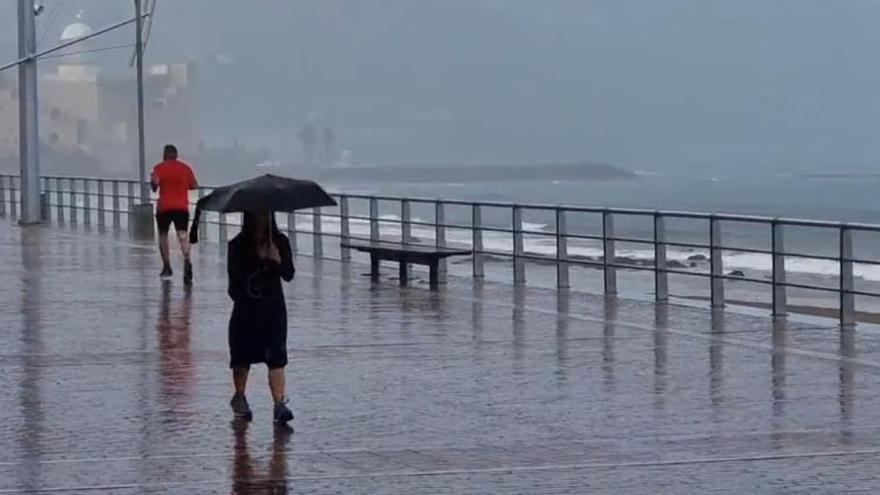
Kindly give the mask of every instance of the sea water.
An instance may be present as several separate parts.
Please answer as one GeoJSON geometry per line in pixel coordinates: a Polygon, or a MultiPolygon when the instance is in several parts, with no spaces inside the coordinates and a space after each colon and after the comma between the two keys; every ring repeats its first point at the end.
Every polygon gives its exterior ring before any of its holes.
{"type": "MultiPolygon", "coordinates": [[[[323,184],[329,191],[414,198],[502,202],[506,203],[627,208],[736,214],[880,224],[880,208],[873,199],[880,188],[880,177],[818,177],[775,175],[742,177],[708,174],[698,175],[641,173],[633,180],[582,182],[565,181],[478,183],[385,184],[365,182],[359,185],[323,184]]],[[[670,293],[682,301],[699,301],[709,296],[708,271],[709,221],[671,218],[667,220],[667,240],[696,247],[667,247],[667,258],[692,276],[670,274],[670,293]]],[[[839,286],[839,266],[836,261],[806,258],[795,254],[837,257],[839,248],[838,233],[833,229],[786,227],[785,231],[786,269],[788,282],[833,289],[839,286]]],[[[603,278],[594,265],[604,255],[601,241],[587,238],[602,235],[601,214],[572,212],[567,215],[568,256],[584,264],[572,264],[571,288],[595,293],[603,291],[603,278]]],[[[769,255],[739,251],[735,248],[771,249],[770,225],[725,221],[722,227],[723,263],[725,272],[740,271],[748,277],[769,282],[773,260],[769,255]]],[[[484,256],[486,277],[509,284],[512,280],[512,238],[511,233],[492,231],[510,229],[512,222],[510,208],[483,207],[483,225],[491,230],[483,232],[483,249],[497,256],[484,256]]],[[[619,262],[642,269],[618,270],[620,295],[638,298],[653,298],[653,246],[648,242],[618,242],[615,250],[619,262]]],[[[523,222],[525,251],[530,254],[556,256],[555,217],[553,210],[525,209],[523,222]]],[[[447,244],[468,247],[472,243],[471,210],[468,206],[446,205],[445,214],[447,244]]],[[[619,216],[615,217],[615,236],[649,242],[653,237],[653,219],[649,216],[619,216]]],[[[765,304],[771,302],[770,285],[740,281],[726,281],[728,300],[765,304]]],[[[414,202],[411,207],[413,236],[420,241],[434,242],[434,204],[414,202]]],[[[793,289],[789,289],[789,303],[835,309],[839,296],[831,291],[793,289]]],[[[399,238],[401,234],[399,202],[380,201],[380,231],[383,238],[399,238]]],[[[530,285],[555,287],[557,273],[552,263],[527,262],[527,277],[530,285]]],[[[856,289],[880,293],[880,265],[855,264],[856,289]]],[[[858,259],[880,261],[880,234],[855,234],[855,254],[858,259]]],[[[313,219],[307,213],[296,216],[300,252],[309,253],[312,248],[313,219]]],[[[332,208],[321,221],[322,233],[339,235],[341,228],[332,208]]],[[[370,226],[366,218],[355,218],[350,221],[351,236],[369,238],[370,226]]],[[[456,259],[449,263],[449,272],[466,276],[471,272],[471,259],[456,259]]],[[[368,217],[367,200],[350,200],[351,216],[368,217]]],[[[880,311],[880,298],[858,297],[859,310],[880,311]]],[[[324,256],[338,257],[338,243],[328,237],[324,242],[324,256]]],[[[279,215],[279,221],[285,226],[287,218],[279,215]]]]}

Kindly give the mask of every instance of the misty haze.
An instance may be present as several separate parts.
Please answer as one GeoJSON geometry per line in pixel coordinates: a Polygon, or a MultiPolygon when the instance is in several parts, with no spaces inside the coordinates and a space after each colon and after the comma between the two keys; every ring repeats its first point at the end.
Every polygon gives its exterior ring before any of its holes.
{"type": "MultiPolygon", "coordinates": [[[[869,0],[747,0],[706,2],[702,0],[314,0],[292,1],[187,0],[158,2],[147,45],[145,86],[148,162],[156,163],[163,143],[174,142],[205,184],[212,185],[268,172],[317,179],[332,191],[414,197],[721,212],[864,222],[880,219],[877,203],[880,102],[880,2],[869,0]]],[[[137,168],[134,70],[131,66],[133,29],[129,26],[67,49],[39,62],[42,168],[49,174],[135,177],[137,168]]],[[[132,16],[131,3],[100,0],[47,0],[36,24],[40,47],[48,47],[132,16]]],[[[17,79],[13,70],[0,73],[0,167],[17,170],[17,79]]],[[[16,58],[16,1],[1,0],[0,60],[16,58]]],[[[766,270],[768,263],[740,255],[742,268],[766,270]]],[[[763,238],[738,228],[735,233],[746,246],[763,238]]],[[[880,270],[864,266],[862,275],[880,283],[880,270]]],[[[835,267],[809,265],[807,273],[824,274],[835,267]]],[[[550,220],[534,219],[536,228],[550,230],[550,220]]],[[[633,256],[651,258],[652,250],[639,248],[633,256]]],[[[795,232],[811,248],[812,234],[795,232]]],[[[684,250],[676,254],[682,261],[694,254],[684,250]]],[[[592,246],[582,256],[597,256],[592,246]]]]}
{"type": "MultiPolygon", "coordinates": [[[[702,177],[788,173],[874,173],[880,141],[875,138],[880,116],[879,3],[871,0],[746,0],[711,2],[696,0],[550,0],[380,0],[263,0],[256,6],[236,0],[188,0],[160,4],[146,56],[150,64],[193,63],[199,143],[223,148],[235,143],[270,153],[265,158],[282,163],[301,161],[299,131],[309,123],[333,129],[337,146],[352,163],[392,165],[487,165],[591,162],[611,164],[635,171],[684,173],[702,177]]],[[[101,0],[45,1],[47,14],[37,21],[44,47],[53,44],[81,10],[83,22],[96,29],[131,15],[130,3],[101,0]]],[[[0,60],[15,56],[15,1],[0,1],[0,60]]],[[[89,60],[109,72],[130,76],[131,48],[94,53],[89,60]]],[[[95,40],[94,49],[131,42],[130,29],[95,40]]]]}
{"type": "Polygon", "coordinates": [[[0,386],[0,493],[298,493],[673,494],[880,493],[880,200],[880,0],[0,0],[0,386]]]}

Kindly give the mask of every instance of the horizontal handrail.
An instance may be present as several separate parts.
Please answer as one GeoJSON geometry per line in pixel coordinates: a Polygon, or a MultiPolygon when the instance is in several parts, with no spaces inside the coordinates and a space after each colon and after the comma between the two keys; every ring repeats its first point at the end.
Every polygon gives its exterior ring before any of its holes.
{"type": "MultiPolygon", "coordinates": [[[[847,228],[860,231],[880,232],[880,224],[805,219],[724,213],[714,213],[628,208],[534,203],[513,203],[494,201],[480,201],[417,197],[408,197],[331,192],[331,197],[394,202],[407,201],[414,204],[440,204],[456,206],[480,206],[490,208],[511,208],[515,207],[531,210],[555,211],[560,210],[575,213],[592,213],[597,214],[608,213],[627,216],[640,216],[708,220],[718,220],[728,222],[758,223],[762,224],[775,223],[791,226],[826,228],[847,228]]],[[[91,176],[72,176],[48,175],[43,179],[78,180],[130,183],[139,184],[136,179],[115,178],[91,176]]],[[[200,189],[209,191],[219,186],[199,186],[200,189]]],[[[0,177],[19,177],[16,175],[0,174],[0,177]]]]}
{"type": "MultiPolygon", "coordinates": [[[[570,267],[600,268],[604,273],[605,292],[617,293],[616,269],[654,273],[656,299],[661,302],[668,298],[668,274],[710,279],[712,306],[724,305],[724,282],[743,282],[772,286],[773,314],[786,313],[786,288],[839,293],[840,323],[852,323],[855,312],[855,296],[880,297],[880,293],[855,288],[854,266],[880,266],[880,259],[854,255],[854,232],[880,233],[880,224],[789,218],[753,215],[571,205],[411,197],[332,192],[339,205],[302,211],[287,218],[297,220],[286,227],[296,245],[298,233],[312,237],[314,255],[324,258],[324,243],[328,238],[339,242],[339,258],[346,260],[352,255],[341,243],[351,239],[431,242],[439,246],[458,245],[472,248],[473,276],[484,277],[484,264],[495,259],[513,261],[513,283],[525,283],[525,263],[556,265],[558,287],[568,287],[570,267]],[[837,273],[835,287],[787,280],[786,260],[812,260],[836,263],[837,273]],[[835,233],[834,240],[827,240],[836,254],[805,253],[799,250],[785,250],[784,228],[823,229],[835,233]],[[746,223],[769,229],[769,247],[724,243],[721,225],[746,223]],[[768,275],[761,278],[724,271],[725,255],[753,254],[768,257],[772,270],[751,269],[768,275]],[[653,226],[642,226],[650,235],[615,234],[615,218],[636,217],[651,221],[653,226]],[[669,238],[666,231],[666,221],[687,221],[689,236],[669,238]],[[700,258],[669,260],[667,251],[670,247],[694,253],[700,258]],[[523,220],[525,213],[541,213],[545,226],[537,230],[523,220]],[[618,254],[618,245],[644,246],[637,257],[618,254]],[[566,224],[576,219],[586,221],[587,231],[569,231],[566,224]],[[412,216],[413,208],[434,210],[427,219],[412,216]],[[597,254],[590,256],[569,253],[572,246],[597,254]],[[683,269],[683,263],[699,263],[697,267],[683,269]],[[653,249],[653,257],[644,257],[648,249],[653,249]],[[494,244],[486,246],[487,235],[494,244]],[[488,215],[494,220],[487,222],[482,219],[488,215]],[[392,206],[393,216],[386,215],[392,206]]],[[[44,206],[60,220],[91,222],[95,216],[102,225],[110,214],[114,225],[120,227],[122,214],[140,196],[133,190],[141,181],[127,178],[52,175],[43,177],[44,206]]],[[[16,214],[16,196],[20,189],[18,176],[0,173],[0,215],[16,214]]],[[[226,239],[226,230],[233,225],[224,214],[211,213],[202,217],[202,228],[220,229],[220,239],[226,239]]],[[[196,193],[200,198],[215,188],[211,186],[199,186],[196,193]]]]}

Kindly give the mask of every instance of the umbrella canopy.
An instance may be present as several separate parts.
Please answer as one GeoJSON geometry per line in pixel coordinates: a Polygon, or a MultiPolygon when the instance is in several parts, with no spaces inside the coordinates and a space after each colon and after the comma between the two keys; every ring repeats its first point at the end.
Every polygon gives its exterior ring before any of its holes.
{"type": "Polygon", "coordinates": [[[223,213],[238,212],[292,212],[298,210],[326,206],[336,206],[336,202],[323,188],[313,181],[288,178],[267,174],[253,179],[216,188],[198,201],[190,232],[190,242],[194,244],[198,242],[198,224],[200,219],[201,211],[206,210],[223,213]]]}
{"type": "Polygon", "coordinates": [[[290,212],[298,210],[326,206],[336,206],[336,202],[323,188],[313,181],[288,178],[267,174],[256,178],[220,187],[199,200],[196,206],[197,210],[206,210],[224,213],[235,212],[290,212]]]}

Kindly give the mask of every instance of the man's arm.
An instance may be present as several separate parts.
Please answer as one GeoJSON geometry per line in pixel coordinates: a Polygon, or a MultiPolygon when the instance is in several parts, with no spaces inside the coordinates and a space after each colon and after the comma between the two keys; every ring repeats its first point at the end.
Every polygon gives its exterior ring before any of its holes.
{"type": "Polygon", "coordinates": [[[150,184],[151,188],[154,193],[158,191],[159,185],[159,181],[155,170],[151,173],[150,184]]]}
{"type": "Polygon", "coordinates": [[[192,168],[189,168],[190,181],[190,185],[189,190],[193,190],[198,188],[198,183],[192,168]]]}

